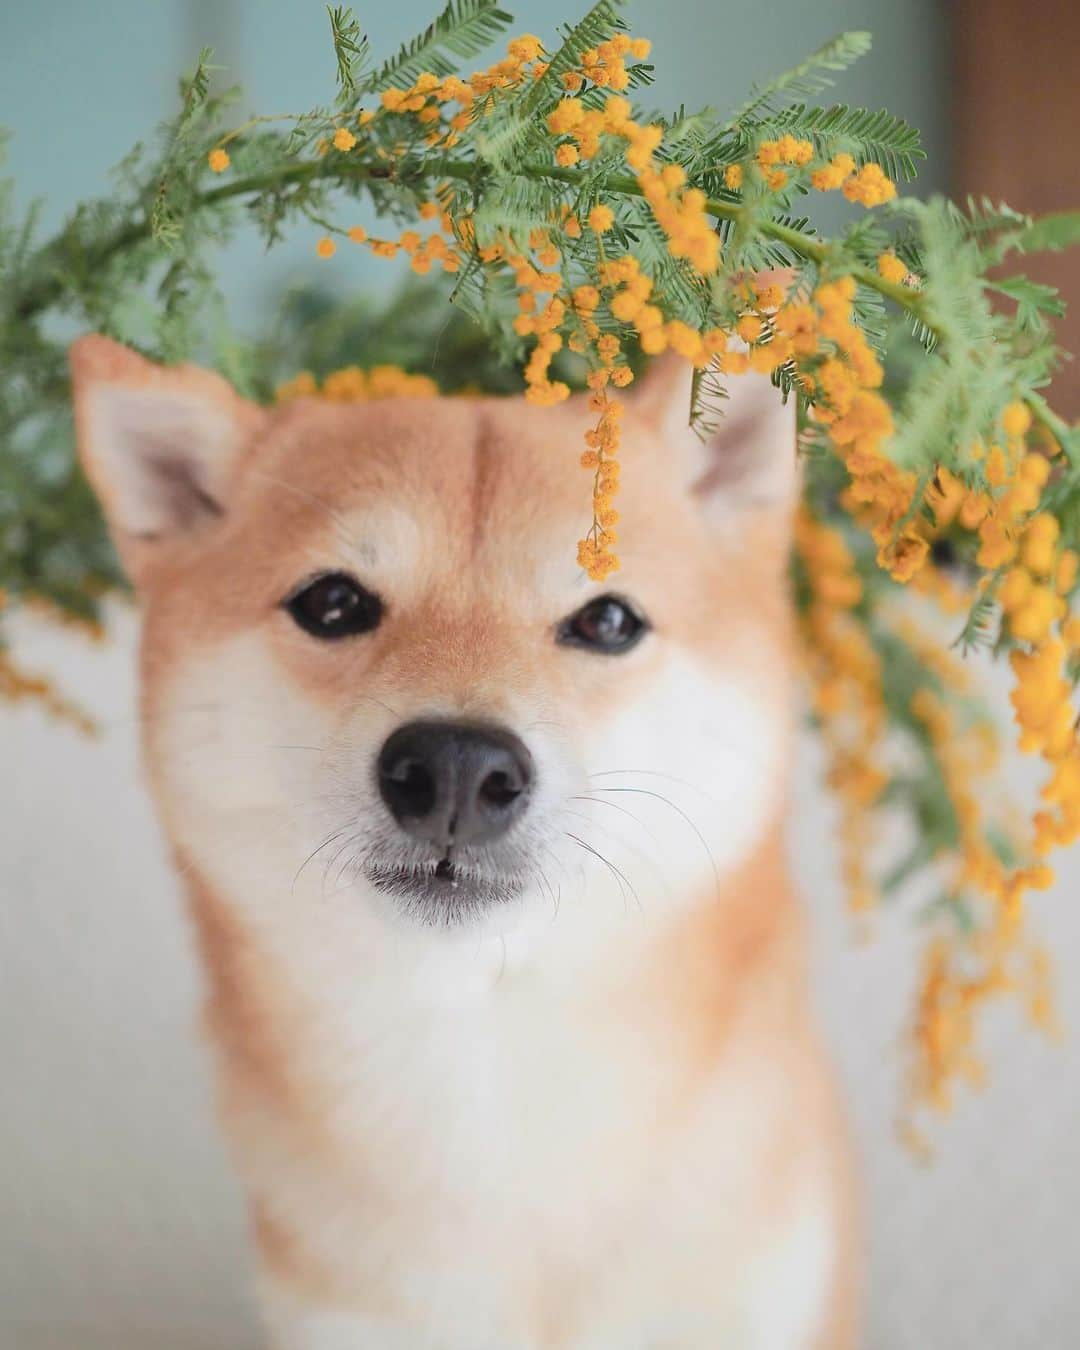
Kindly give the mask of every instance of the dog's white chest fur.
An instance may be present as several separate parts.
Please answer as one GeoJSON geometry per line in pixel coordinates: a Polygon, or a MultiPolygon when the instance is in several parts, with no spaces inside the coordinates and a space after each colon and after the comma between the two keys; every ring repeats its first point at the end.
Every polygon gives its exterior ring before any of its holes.
{"type": "MultiPolygon", "coordinates": [[[[394,1346],[448,1350],[642,1350],[655,1346],[790,1350],[813,1345],[833,1264],[833,1215],[811,1169],[794,1169],[791,1194],[770,1195],[761,1162],[773,1156],[795,1107],[782,1064],[759,1064],[742,1052],[722,1057],[709,1083],[689,1083],[679,1049],[648,1019],[628,1035],[625,1006],[587,1002],[561,941],[546,955],[543,939],[452,941],[420,955],[414,934],[383,948],[377,969],[359,971],[347,941],[324,943],[316,920],[307,936],[281,936],[318,995],[323,1017],[311,1040],[292,1047],[322,1083],[322,1109],[332,1144],[307,1151],[302,1136],[259,1120],[248,1157],[243,1120],[235,1122],[240,1158],[257,1201],[359,1294],[353,1309],[268,1282],[266,1308],[282,1350],[393,1350],[394,1346]]],[[[640,956],[635,939],[623,936],[620,956],[629,972],[640,956]]]]}

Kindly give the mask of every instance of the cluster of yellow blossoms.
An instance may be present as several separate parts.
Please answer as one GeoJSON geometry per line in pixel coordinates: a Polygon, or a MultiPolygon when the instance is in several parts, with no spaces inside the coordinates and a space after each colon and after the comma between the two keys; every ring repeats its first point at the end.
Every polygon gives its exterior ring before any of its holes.
{"type": "MultiPolygon", "coordinates": [[[[911,1101],[947,1109],[956,1079],[979,1083],[984,1070],[976,1049],[976,1018],[987,1000],[1008,993],[1021,997],[1034,1023],[1048,1030],[1055,1027],[1049,962],[1044,952],[1024,935],[1022,895],[1029,889],[1043,889],[1053,882],[1053,871],[1040,861],[1008,867],[995,850],[975,785],[991,774],[998,757],[996,738],[987,721],[959,713],[970,684],[960,660],[922,633],[908,614],[891,617],[888,631],[907,645],[925,679],[912,694],[910,713],[926,734],[955,818],[956,841],[947,854],[928,859],[939,868],[944,892],[957,903],[988,905],[986,920],[970,931],[959,927],[933,937],[924,954],[914,1020],[911,1101]]],[[[882,688],[882,658],[854,610],[863,599],[863,587],[851,552],[840,530],[819,521],[804,506],[796,519],[796,548],[807,596],[800,615],[803,651],[828,764],[827,780],[839,804],[842,875],[853,911],[864,919],[878,901],[871,852],[877,840],[873,810],[894,775],[889,758],[890,722],[882,688]]],[[[1064,646],[1058,640],[1030,655],[1014,653],[1013,666],[1024,673],[1012,698],[1024,731],[1023,748],[1061,753],[1063,768],[1044,792],[1049,801],[1070,800],[1071,816],[1042,824],[1056,843],[1063,827],[1080,831],[1080,782],[1070,685],[1061,675],[1064,646]]],[[[912,1143],[920,1142],[911,1119],[904,1126],[912,1143]]],[[[1037,818],[1035,852],[1042,852],[1037,818]]]]}
{"type": "MultiPolygon", "coordinates": [[[[367,246],[374,256],[393,259],[400,251],[409,258],[411,270],[425,276],[437,262],[446,273],[458,273],[462,264],[461,253],[444,236],[454,237],[453,225],[448,214],[434,202],[425,202],[418,209],[422,220],[437,220],[443,233],[436,232],[424,237],[412,229],[404,230],[396,240],[373,237],[361,226],[352,226],[345,232],[348,239],[355,244],[367,246]]],[[[338,248],[333,238],[328,235],[320,238],[316,245],[317,255],[325,259],[333,257],[338,248]]]]}
{"type": "MultiPolygon", "coordinates": [[[[878,164],[870,162],[857,169],[855,158],[842,151],[826,163],[820,164],[809,173],[808,180],[810,186],[820,191],[841,190],[848,200],[870,207],[879,205],[895,198],[896,188],[878,164]]],[[[790,169],[805,169],[816,157],[814,142],[786,134],[779,139],[760,141],[753,162],[767,188],[776,191],[787,186],[791,178],[790,169]]],[[[741,189],[746,181],[746,165],[734,162],[725,169],[725,186],[734,191],[741,189]]]]}
{"type": "MultiPolygon", "coordinates": [[[[976,1049],[976,1018],[988,1000],[1008,994],[1021,998],[1032,1024],[1051,1035],[1058,1030],[1053,997],[1051,963],[1045,950],[1037,944],[1020,942],[1020,919],[1001,910],[995,923],[962,945],[949,935],[939,934],[929,942],[924,957],[913,1031],[916,1054],[910,1082],[910,1099],[944,1112],[952,1106],[954,1084],[959,1080],[978,1087],[985,1081],[985,1066],[976,1049]]],[[[906,1137],[919,1152],[927,1147],[910,1118],[904,1122],[906,1137]]]]}
{"type": "Polygon", "coordinates": [[[611,39],[583,53],[581,70],[567,72],[563,77],[563,84],[566,89],[572,91],[580,90],[588,82],[599,88],[608,88],[617,92],[626,89],[631,81],[626,66],[626,57],[630,56],[637,60],[645,60],[651,52],[651,44],[647,39],[631,37],[624,33],[616,33],[611,39]]]}
{"type": "Polygon", "coordinates": [[[842,504],[868,531],[878,546],[878,563],[898,581],[908,581],[924,563],[930,546],[912,517],[917,476],[896,466],[882,449],[894,430],[891,409],[879,391],[885,371],[852,317],[856,285],[851,276],[820,284],[810,301],[789,303],[779,310],[772,327],[781,340],[789,342],[802,387],[815,398],[812,419],[826,431],[835,452],[847,468],[850,480],[842,504]]]}
{"type": "Polygon", "coordinates": [[[802,648],[812,691],[812,704],[828,759],[827,782],[836,795],[841,814],[839,832],[842,874],[850,905],[856,913],[866,913],[877,900],[869,855],[874,833],[872,810],[888,783],[883,746],[888,721],[881,683],[881,660],[865,629],[851,613],[863,598],[863,587],[854,559],[841,532],[816,519],[805,506],[796,514],[795,548],[809,593],[800,615],[802,648]]]}
{"type": "Polygon", "coordinates": [[[1051,775],[1041,794],[1048,807],[1036,813],[1034,847],[1040,854],[1075,842],[1080,835],[1080,745],[1077,734],[1072,682],[1065,677],[1067,646],[1063,638],[1053,638],[1029,652],[1014,651],[1009,658],[1018,683],[1011,696],[1017,721],[1021,729],[1021,749],[1039,754],[1051,768],[1051,775]]]}
{"type": "MultiPolygon", "coordinates": [[[[454,146],[474,115],[474,106],[499,93],[515,89],[546,74],[547,64],[540,59],[544,49],[538,36],[527,34],[511,40],[505,58],[464,80],[455,75],[442,79],[430,72],[421,73],[412,86],[406,89],[388,89],[381,96],[381,109],[387,113],[412,115],[422,124],[430,127],[426,140],[429,145],[454,146]],[[444,120],[443,112],[456,105],[459,110],[444,120]]],[[[360,115],[363,126],[372,119],[371,109],[360,115]]]]}
{"type": "MultiPolygon", "coordinates": [[[[991,846],[982,809],[972,786],[992,770],[997,758],[997,742],[988,724],[980,720],[964,727],[945,698],[924,685],[913,695],[911,711],[929,736],[956,819],[958,837],[951,875],[944,879],[950,896],[973,895],[991,906],[989,918],[970,935],[942,934],[933,940],[925,953],[914,1028],[913,1098],[942,1110],[950,1105],[953,1081],[960,1077],[977,1084],[983,1079],[983,1067],[975,1048],[975,1018],[980,1007],[992,997],[1011,992],[1027,996],[1029,1011],[1043,1028],[1052,1024],[1049,967],[1037,946],[1025,939],[1022,896],[1028,889],[1044,889],[1053,883],[1052,869],[1039,862],[1009,868],[991,846]]],[[[910,634],[908,640],[924,668],[935,672],[945,685],[959,686],[963,676],[941,648],[910,634]]]]}
{"type": "MultiPolygon", "coordinates": [[[[952,527],[977,532],[976,564],[1001,582],[997,592],[1009,636],[1026,646],[1010,655],[1017,684],[1011,698],[1021,732],[1020,749],[1042,755],[1051,767],[1030,850],[1037,856],[1080,838],[1080,742],[1068,665],[1080,649],[1080,620],[1068,619],[1068,597],[1077,584],[1080,557],[1060,545],[1060,523],[1039,505],[1052,469],[1051,457],[1026,449],[1031,416],[1024,404],[1010,404],[1002,415],[1002,446],[974,447],[969,458],[987,487],[972,487],[942,465],[923,494],[916,475],[895,465],[883,452],[894,426],[888,405],[879,392],[882,368],[851,321],[855,282],[844,278],[819,286],[809,303],[787,303],[771,320],[772,332],[790,338],[799,379],[817,399],[810,416],[826,433],[850,476],[841,503],[877,544],[877,560],[897,581],[909,581],[923,571],[934,539],[952,527]]],[[[1040,1025],[1052,1024],[1048,961],[1023,935],[1023,892],[1052,884],[1053,872],[1042,861],[1008,868],[993,849],[971,784],[990,769],[990,757],[982,730],[959,728],[950,705],[927,685],[914,694],[911,709],[933,748],[957,823],[958,838],[947,893],[978,897],[991,906],[989,921],[971,935],[940,936],[927,948],[916,1007],[914,1089],[916,1099],[943,1108],[958,1077],[976,1080],[981,1069],[974,1049],[976,1013],[986,999],[1004,992],[1019,993],[1040,1025]]],[[[869,810],[890,780],[882,758],[886,720],[880,685],[880,660],[864,628],[851,618],[862,594],[853,561],[840,533],[802,514],[795,539],[811,596],[801,623],[829,760],[829,781],[841,800],[844,879],[854,908],[864,912],[874,897],[867,858],[869,810]]],[[[959,676],[933,644],[906,640],[941,686],[958,686],[959,676]]],[[[910,282],[906,266],[893,254],[879,258],[881,274],[897,284],[910,282]]]]}
{"type": "MultiPolygon", "coordinates": [[[[520,311],[514,327],[536,341],[525,367],[528,398],[539,405],[556,403],[570,396],[567,383],[551,376],[554,357],[565,345],[588,359],[597,422],[588,432],[583,464],[594,473],[591,529],[579,543],[579,559],[592,578],[602,579],[616,568],[613,497],[617,487],[620,404],[611,392],[633,379],[617,334],[606,330],[597,313],[603,308],[636,339],[646,356],[672,348],[701,370],[715,363],[728,374],[751,368],[769,373],[799,355],[798,316],[783,314],[770,323],[765,311],[779,306],[779,297],[755,300],[733,327],[750,352],[731,351],[732,333],[719,327],[702,333],[682,321],[667,319],[652,279],[630,252],[608,245],[608,236],[623,233],[616,212],[608,202],[596,202],[579,218],[566,207],[547,230],[533,230],[527,250],[508,234],[478,248],[470,215],[459,209],[450,186],[443,184],[436,202],[423,203],[420,217],[438,221],[439,229],[425,239],[410,229],[396,239],[371,239],[360,226],[342,232],[380,257],[406,254],[414,271],[459,271],[467,251],[488,267],[505,266],[514,273],[520,311]],[[559,242],[580,239],[587,228],[596,237],[599,255],[596,283],[570,286],[559,242]]],[[[668,252],[700,280],[715,276],[720,262],[720,242],[705,193],[687,183],[684,169],[662,159],[663,127],[638,123],[623,92],[632,83],[628,62],[646,59],[651,43],[620,32],[581,55],[579,64],[560,75],[565,95],[545,117],[557,172],[596,158],[611,140],[619,142],[639,192],[666,241],[668,252]]],[[[356,119],[360,131],[381,116],[416,118],[428,146],[452,147],[472,121],[491,112],[499,95],[530,85],[549,70],[540,39],[528,33],[509,42],[505,58],[467,78],[421,73],[408,88],[385,90],[376,109],[364,109],[356,119]]],[[[845,153],[819,163],[813,142],[787,135],[761,142],[747,163],[729,166],[725,183],[737,190],[750,172],[777,191],[797,172],[821,190],[841,188],[851,200],[873,206],[896,191],[877,164],[860,167],[845,153]]],[[[880,377],[855,325],[844,326],[845,362],[867,384],[880,377]]],[[[317,146],[320,153],[350,154],[364,142],[351,127],[338,126],[317,146]]],[[[210,153],[210,168],[221,173],[230,162],[223,142],[210,153]]],[[[338,246],[329,233],[316,242],[318,256],[332,258],[338,246]]]]}
{"type": "Polygon", "coordinates": [[[989,491],[967,490],[954,474],[939,468],[930,500],[939,526],[955,521],[979,534],[978,565],[1001,578],[997,592],[1007,633],[1026,648],[1015,648],[1009,658],[1018,685],[1011,696],[1023,751],[1039,754],[1049,765],[1052,777],[1042,791],[1049,808],[1036,813],[1033,847],[1040,855],[1080,839],[1080,748],[1068,669],[1080,650],[1080,618],[1070,617],[1069,602],[1080,575],[1080,558],[1074,549],[1062,547],[1060,525],[1053,513],[1041,508],[1042,494],[1052,472],[1052,459],[1024,448],[1032,417],[1023,404],[1008,406],[1001,421],[1005,448],[994,445],[985,454],[977,447],[973,456],[982,464],[989,491]]]}
{"type": "Polygon", "coordinates": [[[345,367],[327,375],[321,384],[310,371],[303,371],[276,389],[275,394],[278,403],[301,397],[316,397],[339,402],[363,402],[394,397],[433,398],[440,393],[436,382],[429,377],[408,373],[398,366],[383,364],[365,370],[356,366],[345,367]]]}
{"type": "Polygon", "coordinates": [[[0,649],[0,701],[16,703],[26,700],[39,704],[49,716],[69,724],[86,735],[96,735],[97,726],[93,719],[75,703],[66,697],[49,677],[28,672],[14,662],[7,651],[0,649]]]}
{"type": "MultiPolygon", "coordinates": [[[[0,647],[0,702],[15,703],[26,701],[40,705],[50,717],[67,723],[87,736],[97,734],[97,723],[78,704],[66,696],[48,676],[30,672],[16,663],[7,649],[0,647]]],[[[25,608],[43,615],[53,622],[77,631],[95,643],[104,638],[104,629],[100,622],[81,617],[64,610],[43,597],[29,596],[23,603],[25,608]]],[[[7,592],[0,588],[0,615],[8,608],[9,598],[7,592]]]]}
{"type": "MultiPolygon", "coordinates": [[[[988,486],[971,488],[945,467],[939,467],[921,502],[915,478],[883,460],[878,448],[889,425],[875,395],[859,416],[866,443],[843,426],[860,396],[828,370],[830,356],[811,374],[827,406],[817,412],[850,472],[843,503],[853,518],[867,526],[878,545],[878,561],[901,581],[919,573],[934,538],[951,527],[976,531],[983,592],[997,584],[1005,631],[1020,645],[1009,656],[1017,684],[1011,696],[1023,751],[1040,755],[1051,769],[1027,854],[1038,857],[1080,838],[1080,744],[1070,671],[1080,651],[1080,619],[1069,617],[1069,597],[1077,587],[1080,557],[1061,545],[1059,521],[1040,505],[1051,472],[1052,455],[1026,449],[1031,416],[1024,404],[1009,404],[1001,419],[1003,445],[973,448],[971,459],[988,486]]],[[[913,694],[911,710],[932,745],[958,826],[953,872],[945,881],[949,895],[977,897],[990,906],[989,920],[972,935],[939,936],[927,950],[918,996],[914,1088],[917,1099],[941,1107],[948,1104],[954,1079],[978,1080],[981,1069],[974,1049],[976,1012],[988,998],[1008,991],[1021,996],[1039,1025],[1052,1025],[1048,959],[1024,937],[1022,894],[1052,885],[1053,871],[1042,861],[1008,867],[992,847],[972,786],[992,765],[984,727],[961,728],[949,703],[928,684],[913,694]]],[[[862,597],[857,574],[842,535],[803,514],[795,538],[811,597],[802,620],[815,697],[831,759],[830,781],[842,800],[845,880],[855,907],[864,911],[871,894],[865,857],[866,813],[889,780],[880,760],[884,722],[879,661],[864,630],[849,618],[862,597]]],[[[959,687],[961,675],[940,649],[909,631],[905,638],[923,669],[945,689],[959,687]]],[[[835,306],[835,295],[826,295],[825,311],[835,306]]]]}

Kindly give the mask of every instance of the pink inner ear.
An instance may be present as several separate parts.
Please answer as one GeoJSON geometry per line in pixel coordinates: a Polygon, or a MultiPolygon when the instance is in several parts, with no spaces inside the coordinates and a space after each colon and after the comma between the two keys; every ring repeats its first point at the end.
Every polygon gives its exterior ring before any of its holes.
{"type": "Polygon", "coordinates": [[[707,442],[704,470],[692,485],[692,490],[696,496],[708,496],[749,480],[755,472],[755,458],[760,457],[762,448],[756,434],[759,430],[759,420],[745,411],[726,412],[707,442]]]}
{"type": "Polygon", "coordinates": [[[264,423],[267,413],[238,396],[220,375],[191,366],[161,367],[108,338],[92,335],[73,343],[71,355],[77,434],[83,466],[103,502],[115,536],[148,537],[189,529],[206,519],[222,513],[239,456],[264,423]]]}
{"type": "Polygon", "coordinates": [[[797,490],[796,442],[797,438],[795,399],[784,403],[782,392],[774,387],[766,376],[752,372],[730,378],[729,396],[715,430],[703,446],[701,472],[692,487],[697,496],[735,497],[743,505],[790,505],[797,490]]]}
{"type": "Polygon", "coordinates": [[[227,424],[219,429],[202,416],[203,409],[147,391],[122,396],[118,401],[116,431],[118,443],[132,446],[134,479],[130,485],[135,488],[133,506],[154,518],[141,533],[157,533],[166,528],[188,529],[204,517],[224,514],[223,504],[214,496],[212,471],[214,454],[210,449],[221,437],[214,432],[228,432],[227,424]]]}
{"type": "Polygon", "coordinates": [[[187,529],[223,512],[228,485],[247,432],[227,405],[153,383],[144,386],[98,385],[87,391],[81,418],[82,449],[93,483],[99,490],[114,528],[130,535],[146,537],[187,529]]]}
{"type": "Polygon", "coordinates": [[[795,400],[786,402],[767,376],[754,372],[726,377],[727,398],[721,402],[714,431],[703,439],[689,423],[693,372],[687,361],[668,355],[652,363],[633,397],[633,411],[653,424],[663,442],[680,457],[684,479],[696,497],[721,507],[728,503],[733,508],[773,504],[786,508],[792,504],[797,490],[795,400]]]}
{"type": "Polygon", "coordinates": [[[238,428],[227,407],[192,395],[182,389],[170,389],[152,384],[134,388],[116,384],[102,384],[87,392],[84,425],[89,463],[117,529],[142,537],[191,528],[205,518],[223,513],[225,491],[238,447],[238,428]]]}

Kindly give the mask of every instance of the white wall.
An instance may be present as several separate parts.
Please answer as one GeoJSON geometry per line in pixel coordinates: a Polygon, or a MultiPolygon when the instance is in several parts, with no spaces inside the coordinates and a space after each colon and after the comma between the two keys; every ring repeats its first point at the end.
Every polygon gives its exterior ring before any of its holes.
{"type": "Polygon", "coordinates": [[[41,628],[19,643],[20,658],[52,669],[102,723],[101,740],[90,741],[30,710],[0,712],[3,782],[0,788],[0,1015],[4,1068],[0,1136],[0,1347],[4,1350],[240,1349],[257,1343],[247,1297],[243,1215],[213,1127],[208,1074],[193,1022],[198,986],[186,924],[138,773],[134,714],[133,615],[121,612],[114,641],[100,647],[41,628]]]}
{"type": "MultiPolygon", "coordinates": [[[[29,624],[19,633],[22,658],[56,671],[104,722],[101,741],[83,740],[30,709],[0,708],[0,1020],[4,1045],[3,1109],[0,1113],[0,1350],[244,1350],[258,1343],[247,1295],[243,1216],[212,1123],[204,1059],[193,1029],[197,983],[186,928],[137,772],[133,712],[133,617],[119,610],[105,647],[29,624]]],[[[864,1159],[871,1238],[871,1332],[865,1344],[875,1350],[1063,1350],[1076,1345],[1080,1306],[1075,1216],[1080,1210],[1080,1064],[1071,1048],[1049,1048],[1020,1026],[1011,1009],[994,1022],[991,1087],[936,1128],[937,1160],[929,1170],[913,1162],[891,1134],[900,1074],[899,1048],[917,936],[903,916],[886,917],[873,945],[853,947],[835,874],[831,806],[817,782],[813,746],[807,745],[800,772],[793,845],[797,874],[813,910],[819,999],[844,1072],[864,1159]]],[[[1056,891],[1034,898],[1035,920],[1058,954],[1064,1016],[1074,1035],[1080,1027],[1080,854],[1065,863],[1056,891]]]]}

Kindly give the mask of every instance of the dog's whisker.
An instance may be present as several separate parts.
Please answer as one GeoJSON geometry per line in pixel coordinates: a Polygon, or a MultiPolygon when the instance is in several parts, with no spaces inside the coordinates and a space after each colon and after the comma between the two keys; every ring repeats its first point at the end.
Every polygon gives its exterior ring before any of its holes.
{"type": "Polygon", "coordinates": [[[626,890],[622,889],[625,886],[633,896],[639,910],[642,910],[641,902],[636,890],[626,877],[624,873],[601,852],[576,835],[568,831],[564,831],[565,836],[604,864],[615,877],[619,884],[622,892],[624,904],[626,900],[626,890]]]}
{"type": "Polygon", "coordinates": [[[637,844],[583,812],[571,810],[564,807],[561,811],[562,815],[582,821],[594,829],[604,834],[605,838],[610,840],[620,848],[627,849],[638,857],[655,870],[658,876],[662,878],[662,872],[657,859],[644,850],[641,846],[637,844]]]}
{"type": "Polygon", "coordinates": [[[331,870],[343,853],[359,841],[357,835],[353,833],[347,835],[332,856],[326,861],[323,871],[322,883],[320,889],[323,899],[327,898],[327,884],[331,870]]]}
{"type": "Polygon", "coordinates": [[[332,832],[321,841],[302,862],[292,880],[290,890],[293,895],[301,875],[305,869],[323,849],[331,845],[348,829],[348,825],[342,825],[332,832]]]}
{"type": "Polygon", "coordinates": [[[189,875],[198,866],[199,860],[196,858],[192,858],[181,868],[177,869],[176,874],[177,879],[182,879],[189,875]]]}
{"type": "Polygon", "coordinates": [[[720,803],[716,797],[698,784],[684,778],[666,772],[644,769],[614,769],[587,774],[590,779],[614,776],[642,776],[662,778],[682,785],[713,802],[720,803]]]}
{"type": "Polygon", "coordinates": [[[308,746],[264,744],[245,749],[222,751],[218,740],[212,736],[205,739],[190,743],[172,756],[174,763],[178,754],[190,758],[210,750],[214,751],[215,759],[245,762],[259,759],[266,751],[277,751],[286,752],[299,751],[319,753],[328,753],[322,747],[308,746]]]}
{"type": "Polygon", "coordinates": [[[534,868],[538,881],[538,885],[542,881],[552,902],[552,920],[558,919],[561,899],[561,885],[558,894],[545,870],[538,864],[534,868]]]}
{"type": "Polygon", "coordinates": [[[403,715],[395,708],[388,703],[381,699],[373,696],[364,694],[352,693],[350,696],[350,701],[370,703],[390,713],[395,719],[403,720],[403,715]]]}
{"type": "Polygon", "coordinates": [[[702,831],[687,813],[680,807],[662,794],[645,789],[625,787],[597,788],[597,791],[607,793],[634,793],[661,801],[681,817],[697,837],[708,860],[712,871],[717,894],[719,896],[721,889],[720,875],[711,849],[702,831]]]}
{"type": "MultiPolygon", "coordinates": [[[[538,841],[538,848],[552,858],[561,871],[569,877],[569,873],[564,861],[550,844],[544,841],[538,841]]],[[[562,898],[562,883],[560,880],[553,892],[553,921],[557,918],[560,910],[562,898]]]]}
{"type": "Polygon", "coordinates": [[[220,699],[179,705],[168,704],[153,710],[139,709],[128,717],[112,719],[104,725],[108,727],[118,727],[140,722],[146,725],[152,725],[164,720],[169,720],[178,715],[190,716],[195,714],[221,710],[224,706],[220,699]]]}
{"type": "Polygon", "coordinates": [[[654,832],[636,815],[620,804],[587,794],[574,794],[569,800],[587,802],[614,810],[628,817],[636,827],[646,834],[658,849],[661,847],[660,842],[654,832]]]}
{"type": "Polygon", "coordinates": [[[352,885],[361,863],[354,848],[361,842],[362,835],[355,834],[347,840],[343,850],[339,850],[339,854],[351,848],[355,851],[348,853],[338,870],[333,889],[330,895],[337,894],[343,888],[342,879],[351,867],[354,875],[346,885],[352,885]]]}

